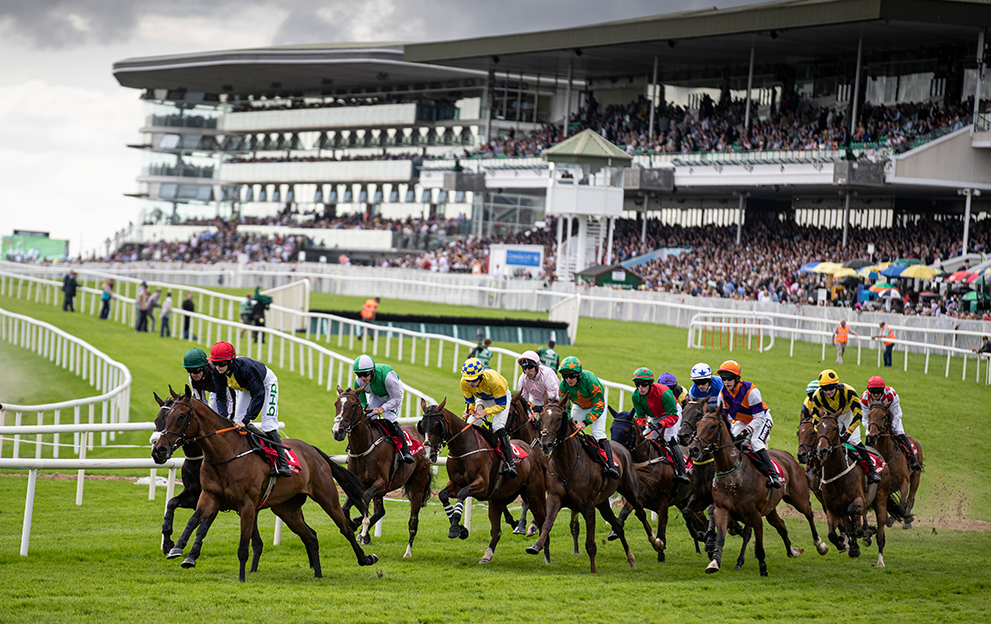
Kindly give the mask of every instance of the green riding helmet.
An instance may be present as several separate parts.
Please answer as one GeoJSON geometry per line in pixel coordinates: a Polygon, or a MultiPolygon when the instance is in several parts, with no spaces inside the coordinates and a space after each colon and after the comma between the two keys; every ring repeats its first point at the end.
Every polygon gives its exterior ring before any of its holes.
{"type": "Polygon", "coordinates": [[[186,352],[183,358],[183,367],[188,370],[198,369],[207,366],[207,354],[201,348],[192,348],[186,352]]]}
{"type": "Polygon", "coordinates": [[[355,359],[353,363],[353,372],[356,374],[362,372],[374,372],[375,368],[375,364],[372,358],[366,354],[362,354],[355,359]]]}
{"type": "Polygon", "coordinates": [[[580,360],[574,356],[568,356],[560,363],[559,372],[563,374],[565,373],[572,372],[580,374],[583,372],[582,366],[580,360]]]}
{"type": "Polygon", "coordinates": [[[818,379],[810,381],[807,385],[806,390],[807,395],[811,397],[820,387],[818,379]]]}
{"type": "Polygon", "coordinates": [[[639,381],[646,381],[653,382],[655,377],[653,372],[649,368],[645,367],[641,367],[634,372],[633,379],[634,382],[639,381]]]}

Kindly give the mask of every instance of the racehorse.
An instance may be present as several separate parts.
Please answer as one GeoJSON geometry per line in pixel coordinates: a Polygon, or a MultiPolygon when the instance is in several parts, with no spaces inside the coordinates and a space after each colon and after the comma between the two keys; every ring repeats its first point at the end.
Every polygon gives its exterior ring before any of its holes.
{"type": "Polygon", "coordinates": [[[876,530],[878,549],[877,568],[884,568],[883,550],[885,543],[884,529],[886,522],[891,477],[887,467],[877,471],[882,480],[873,487],[865,487],[865,474],[858,461],[851,459],[844,444],[841,440],[840,427],[835,414],[821,416],[816,426],[816,441],[815,454],[821,464],[821,481],[823,506],[826,513],[829,529],[828,538],[841,552],[848,551],[850,557],[859,557],[861,551],[856,539],[862,536],[869,545],[873,530],[867,526],[866,511],[873,507],[877,524],[876,530]]]}
{"type": "MultiPolygon", "coordinates": [[[[181,479],[183,490],[168,501],[162,527],[162,551],[166,557],[172,559],[182,555],[182,549],[176,549],[172,538],[175,508],[194,509],[201,492],[200,473],[203,457],[199,444],[195,442],[190,442],[182,446],[185,459],[181,471],[181,479]]],[[[161,408],[154,419],[155,429],[150,442],[154,443],[161,435],[165,421],[165,415],[179,396],[170,386],[169,390],[172,396],[164,401],[158,397],[157,393],[152,393],[161,408]]],[[[256,572],[258,564],[263,548],[263,543],[256,525],[251,537],[252,561],[249,572],[256,572]]],[[[194,567],[202,546],[202,540],[198,536],[189,554],[180,565],[185,568],[194,567]]]]}
{"type": "MultiPolygon", "coordinates": [[[[681,510],[687,522],[705,509],[709,518],[704,538],[706,552],[711,561],[715,549],[716,533],[714,518],[715,510],[712,495],[712,486],[715,476],[714,459],[710,453],[703,453],[701,459],[693,462],[693,469],[691,477],[692,494],[681,510]]],[[[705,412],[705,401],[689,400],[683,410],[682,421],[678,434],[679,442],[682,446],[687,446],[695,435],[699,421],[705,412]]],[[[743,525],[731,518],[726,528],[729,534],[742,536],[741,549],[735,565],[736,569],[742,569],[745,559],[746,549],[752,537],[753,529],[748,525],[743,525]]]]}
{"type": "MultiPolygon", "coordinates": [[[[534,450],[526,443],[510,443],[527,455],[517,461],[517,477],[511,478],[499,473],[500,461],[497,455],[497,445],[489,432],[470,424],[445,408],[446,398],[439,405],[429,406],[421,399],[422,418],[419,425],[425,437],[431,463],[436,463],[440,447],[446,445],[448,452],[446,467],[450,482],[438,494],[450,521],[449,538],[467,539],[469,531],[460,524],[465,501],[469,496],[477,500],[489,501],[490,543],[479,563],[490,563],[501,535],[500,521],[510,503],[520,496],[526,500],[537,522],[543,523],[545,519],[544,469],[534,450]],[[449,499],[453,496],[458,499],[453,507],[449,499]]],[[[545,562],[549,564],[549,553],[545,553],[545,562]]],[[[516,524],[510,516],[510,527],[516,524]]]]}
{"type": "Polygon", "coordinates": [[[801,464],[806,466],[806,478],[810,489],[822,506],[821,475],[821,467],[815,453],[816,431],[816,422],[810,417],[802,416],[797,430],[798,446],[797,460],[801,464]]]}
{"type": "MultiPolygon", "coordinates": [[[[632,420],[629,411],[616,412],[610,405],[609,409],[614,419],[610,439],[623,445],[630,453],[639,481],[640,501],[644,509],[656,512],[658,516],[657,535],[666,545],[666,530],[668,519],[668,508],[673,505],[683,508],[693,493],[692,484],[677,483],[674,479],[674,469],[657,445],[646,439],[639,424],[632,420]]],[[[685,517],[687,527],[695,542],[697,551],[699,542],[705,539],[705,518],[701,511],[697,515],[685,517]]],[[[625,521],[634,508],[627,500],[618,517],[618,521],[625,526],[625,521]]],[[[657,558],[658,562],[665,562],[665,549],[660,549],[657,558]]],[[[614,540],[619,536],[613,531],[606,540],[614,540]]]]}
{"type": "MultiPolygon", "coordinates": [[[[899,510],[902,514],[903,529],[910,529],[914,520],[912,511],[922,472],[911,469],[899,443],[893,435],[891,426],[892,416],[889,410],[882,405],[876,405],[870,409],[868,417],[868,432],[865,442],[879,451],[887,463],[891,478],[891,492],[899,492],[899,510]]],[[[917,440],[906,435],[910,442],[916,447],[918,463],[923,464],[923,451],[917,440]]],[[[892,513],[888,520],[888,526],[892,526],[896,514],[892,513]]]]}
{"type": "Polygon", "coordinates": [[[781,480],[784,487],[780,489],[766,488],[766,476],[758,470],[734,444],[727,419],[721,415],[707,414],[699,419],[696,432],[689,447],[693,461],[701,458],[706,451],[712,453],[715,472],[712,491],[715,508],[714,518],[717,534],[713,558],[706,568],[706,573],[713,573],[719,570],[728,521],[731,516],[752,527],[754,532],[755,550],[761,576],[767,576],[763,535],[763,520],[765,516],[782,538],[789,558],[802,555],[803,549],[792,547],[786,526],[776,510],[777,504],[783,499],[807,518],[818,553],[825,554],[829,548],[818,536],[809,499],[808,486],[801,468],[791,455],[784,451],[769,449],[770,456],[782,469],[781,480]]]}
{"type": "MultiPolygon", "coordinates": [[[[410,558],[412,545],[418,530],[418,513],[431,495],[432,470],[425,453],[418,453],[413,464],[400,463],[400,454],[395,450],[391,440],[379,426],[373,426],[370,413],[362,408],[359,397],[363,389],[345,390],[338,386],[338,397],[335,402],[334,437],[339,442],[348,437],[348,469],[355,473],[364,489],[362,503],[366,507],[374,500],[374,511],[371,516],[358,517],[350,521],[352,529],[362,526],[358,541],[366,545],[370,543],[369,527],[374,526],[385,514],[383,499],[385,494],[401,486],[411,505],[408,524],[409,538],[404,558],[410,558]]],[[[343,507],[346,517],[355,502],[349,498],[343,507]]],[[[422,443],[419,434],[414,430],[409,434],[422,443]]]]}
{"type": "Polygon", "coordinates": [[[240,565],[239,580],[244,583],[249,539],[254,529],[258,509],[268,506],[303,542],[315,577],[322,577],[317,534],[305,523],[301,507],[307,496],[314,499],[335,522],[354,550],[359,565],[372,565],[379,559],[375,554],[366,555],[356,541],[339,501],[335,479],[352,500],[360,500],[363,493],[358,478],[345,468],[338,466],[322,451],[300,440],[290,439],[281,441],[288,451],[294,451],[299,465],[299,473],[289,477],[269,477],[269,463],[252,451],[246,435],[241,435],[231,423],[201,402],[192,400],[188,384],[184,394],[176,398],[166,414],[162,435],[152,446],[152,459],[160,464],[166,461],[178,447],[190,442],[199,442],[205,460],[200,472],[202,491],[195,510],[177,545],[181,551],[193,529],[202,522],[197,536],[205,536],[217,511],[232,510],[238,512],[241,522],[241,533],[238,551],[240,565]]]}
{"type": "Polygon", "coordinates": [[[542,451],[550,457],[547,469],[547,515],[536,543],[526,549],[527,554],[536,554],[548,547],[550,531],[562,505],[582,514],[586,524],[586,552],[589,556],[592,573],[596,573],[595,512],[596,508],[619,536],[631,568],[635,568],[635,557],[630,551],[623,527],[612,511],[609,499],[612,494],[617,491],[633,505],[637,517],[642,523],[653,548],[659,552],[664,548],[663,542],[654,535],[640,501],[639,485],[629,452],[621,445],[610,442],[621,479],[611,479],[605,476],[603,469],[590,458],[584,448],[585,444],[576,436],[579,431],[564,409],[570,399],[564,397],[558,402],[545,405],[540,415],[540,443],[542,451]]]}

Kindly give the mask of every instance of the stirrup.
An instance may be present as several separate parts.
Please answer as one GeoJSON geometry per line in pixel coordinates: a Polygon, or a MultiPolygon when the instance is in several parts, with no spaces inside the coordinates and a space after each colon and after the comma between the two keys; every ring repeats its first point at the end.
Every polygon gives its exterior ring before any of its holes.
{"type": "Polygon", "coordinates": [[[874,470],[870,470],[867,475],[867,481],[868,485],[880,483],[882,479],[874,470]]]}

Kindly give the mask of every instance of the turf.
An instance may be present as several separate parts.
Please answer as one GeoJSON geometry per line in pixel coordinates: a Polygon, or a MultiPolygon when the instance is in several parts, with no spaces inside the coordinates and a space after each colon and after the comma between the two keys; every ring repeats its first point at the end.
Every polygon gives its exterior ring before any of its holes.
{"type": "MultiPolygon", "coordinates": [[[[587,557],[571,555],[564,522],[555,526],[551,567],[522,552],[531,541],[505,532],[492,565],[476,564],[489,538],[483,505],[476,503],[472,536],[464,542],[445,538],[447,522],[435,497],[423,512],[412,561],[401,560],[406,534],[406,502],[388,502],[383,536],[369,549],[382,557],[378,565],[360,569],[331,521],[310,503],[307,519],[320,535],[325,579],[312,580],[299,539],[285,531],[281,546],[270,545],[274,517],[264,512],[260,519],[267,544],[260,571],[243,586],[236,584],[236,517],[227,513],[215,523],[196,570],[182,570],[158,551],[164,489],[156,501],[147,501],[147,487],[119,481],[89,481],[83,506],[74,506],[74,482],[40,480],[30,556],[22,559],[18,551],[26,479],[4,476],[0,486],[0,574],[7,598],[0,606],[0,621],[146,621],[152,617],[236,621],[286,619],[290,621],[515,621],[536,617],[549,621],[613,621],[619,618],[676,619],[683,622],[740,621],[757,619],[859,622],[883,616],[901,622],[986,622],[991,612],[984,568],[991,546],[986,533],[941,528],[991,521],[990,464],[981,434],[986,416],[987,386],[960,380],[960,361],[953,362],[949,378],[943,378],[941,365],[922,373],[922,357],[912,356],[907,373],[899,365],[882,373],[902,396],[906,427],[926,448],[927,466],[915,511],[938,528],[921,523],[913,530],[889,529],[884,571],[872,568],[877,550],[868,547],[859,561],[832,552],[824,558],[814,554],[806,526],[789,519],[793,542],[808,549],[800,559],[787,559],[776,535],[766,536],[770,578],[759,579],[751,550],[742,572],[729,565],[740,541],[730,537],[723,572],[707,577],[683,526],[672,516],[666,563],[657,564],[638,527],[628,524],[639,570],[629,570],[617,543],[604,543],[603,521],[598,522],[600,577],[589,577],[587,557]]],[[[715,365],[731,355],[742,363],[745,377],[759,384],[776,420],[770,444],[794,452],[797,416],[805,384],[825,365],[816,346],[797,342],[792,359],[783,340],[771,352],[687,350],[685,330],[655,325],[582,318],[578,346],[561,348],[562,355],[578,354],[586,368],[610,380],[627,381],[635,367],[645,365],[683,377],[698,359],[715,365]]],[[[156,410],[150,394],[185,380],[179,362],[189,343],[136,333],[126,326],[0,296],[0,307],[53,323],[128,365],[134,375],[131,420],[149,420],[156,410]]],[[[333,396],[308,379],[274,366],[281,379],[281,414],[289,435],[304,438],[331,453],[344,450],[330,435],[333,396]]],[[[24,403],[62,398],[75,380],[40,357],[0,342],[6,378],[11,365],[17,368],[16,382],[2,381],[0,400],[13,388],[24,403]]],[[[450,370],[450,352],[443,369],[425,368],[420,366],[385,358],[410,385],[458,404],[458,376],[450,370]]],[[[858,389],[874,371],[874,352],[865,352],[862,366],[848,363],[837,370],[858,389]]],[[[96,451],[89,456],[135,456],[134,447],[96,451]]],[[[147,434],[128,434],[117,440],[140,446],[147,453],[147,434]]],[[[464,314],[456,307],[430,306],[431,313],[464,314]]],[[[335,341],[329,348],[356,356],[357,349],[338,348],[335,341]]],[[[189,515],[179,511],[177,526],[189,515]]],[[[519,351],[525,345],[500,345],[519,351]]]]}

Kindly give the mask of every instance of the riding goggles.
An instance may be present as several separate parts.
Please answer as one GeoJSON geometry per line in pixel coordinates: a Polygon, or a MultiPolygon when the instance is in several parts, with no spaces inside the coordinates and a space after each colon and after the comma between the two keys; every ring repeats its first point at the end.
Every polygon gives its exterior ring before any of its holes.
{"type": "Polygon", "coordinates": [[[576,373],[562,373],[562,378],[566,380],[569,379],[576,379],[580,376],[576,373]]]}
{"type": "Polygon", "coordinates": [[[826,385],[821,385],[819,388],[825,392],[837,390],[839,386],[839,384],[830,384],[826,385]]]}
{"type": "Polygon", "coordinates": [[[650,386],[653,382],[646,380],[635,380],[634,382],[635,386],[640,387],[646,387],[650,386]]]}
{"type": "Polygon", "coordinates": [[[738,379],[739,378],[735,375],[731,373],[722,373],[724,374],[720,374],[720,378],[724,381],[734,381],[738,379]]]}
{"type": "Polygon", "coordinates": [[[374,371],[362,371],[355,373],[358,378],[372,377],[374,373],[374,371]]]}
{"type": "Polygon", "coordinates": [[[189,369],[187,369],[188,374],[192,375],[199,374],[205,372],[206,368],[205,366],[189,369]]]}
{"type": "Polygon", "coordinates": [[[529,361],[524,361],[520,363],[520,366],[523,371],[531,369],[536,368],[536,364],[533,363],[529,361]]]}
{"type": "Polygon", "coordinates": [[[884,394],[884,388],[868,388],[868,390],[869,394],[877,396],[884,394]]]}

